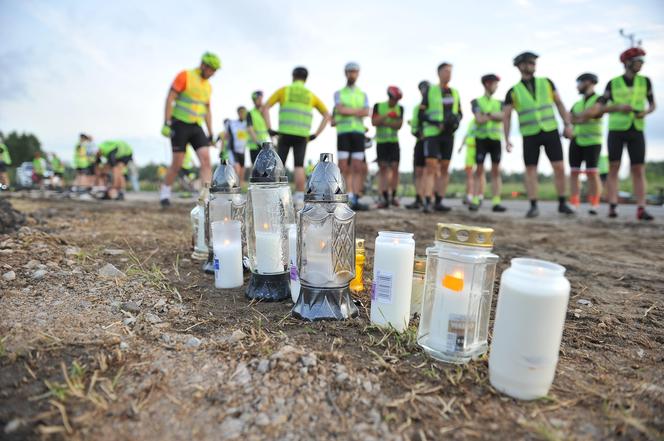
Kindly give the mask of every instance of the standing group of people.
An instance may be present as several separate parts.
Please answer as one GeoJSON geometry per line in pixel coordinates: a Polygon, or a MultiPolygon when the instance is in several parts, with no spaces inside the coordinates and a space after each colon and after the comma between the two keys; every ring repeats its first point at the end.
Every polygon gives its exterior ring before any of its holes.
{"type": "MultiPolygon", "coordinates": [[[[493,212],[507,211],[501,202],[501,162],[503,146],[509,154],[513,147],[510,137],[512,112],[516,111],[523,140],[523,158],[526,168],[525,183],[530,205],[526,217],[539,216],[537,167],[542,146],[552,166],[560,213],[571,215],[580,204],[579,175],[584,172],[588,178],[588,200],[591,214],[597,214],[601,190],[598,168],[603,137],[602,115],[609,113],[607,190],[611,217],[617,217],[618,175],[623,149],[626,145],[630,157],[632,182],[637,203],[637,219],[652,220],[645,207],[645,158],[644,117],[656,109],[650,79],[639,74],[644,62],[645,51],[635,46],[620,55],[625,73],[611,80],[602,95],[596,93],[597,75],[585,72],[576,79],[581,98],[568,112],[552,80],[535,75],[537,55],[531,52],[520,53],[513,61],[522,79],[508,91],[504,101],[494,98],[500,79],[495,73],[481,76],[484,94],[470,101],[473,117],[463,143],[467,148],[468,206],[471,211],[478,211],[484,194],[485,161],[489,156],[493,212]],[[556,114],[563,120],[562,136],[570,140],[569,152],[571,197],[567,199],[561,133],[556,114]]],[[[360,69],[356,62],[345,65],[346,85],[335,93],[332,114],[318,97],[305,86],[308,75],[306,67],[296,67],[292,73],[292,83],[277,90],[264,103],[262,90],[252,93],[253,109],[238,108],[238,120],[226,122],[222,145],[227,148],[242,177],[246,148],[253,162],[262,143],[277,135],[277,151],[284,163],[292,150],[294,158],[295,204],[302,205],[304,198],[305,177],[304,162],[307,143],[317,138],[329,123],[336,128],[339,166],[347,184],[351,207],[356,211],[370,208],[360,202],[367,170],[365,153],[367,128],[364,121],[368,117],[375,128],[381,197],[378,207],[399,206],[398,195],[400,151],[398,133],[404,123],[404,108],[399,103],[403,95],[398,86],[387,87],[387,100],[370,107],[368,97],[357,85],[360,69]],[[279,103],[278,127],[272,123],[269,110],[279,103]],[[321,116],[320,123],[312,133],[314,108],[321,116]]],[[[415,136],[414,167],[416,198],[407,208],[420,210],[425,213],[450,211],[444,203],[449,177],[449,165],[453,153],[455,133],[463,117],[459,92],[450,85],[453,67],[449,62],[438,65],[438,82],[422,81],[418,86],[421,96],[420,104],[414,107],[410,121],[411,133],[415,136]]],[[[210,107],[210,78],[222,64],[213,53],[205,53],[198,68],[180,72],[171,86],[166,103],[163,134],[171,138],[173,161],[162,186],[160,197],[162,205],[169,205],[172,182],[180,169],[186,146],[191,145],[200,159],[202,182],[209,182],[211,175],[209,148],[214,145],[210,107]],[[203,122],[207,126],[208,134],[203,131],[203,122]]]]}

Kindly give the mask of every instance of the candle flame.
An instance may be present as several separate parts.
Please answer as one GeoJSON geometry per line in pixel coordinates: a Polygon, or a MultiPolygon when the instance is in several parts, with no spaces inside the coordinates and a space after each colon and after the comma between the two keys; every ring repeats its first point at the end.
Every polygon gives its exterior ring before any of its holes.
{"type": "Polygon", "coordinates": [[[267,231],[269,229],[269,225],[266,223],[263,224],[263,229],[267,231]]]}
{"type": "Polygon", "coordinates": [[[453,276],[456,278],[463,280],[464,276],[463,271],[458,270],[453,272],[453,276]]]}
{"type": "Polygon", "coordinates": [[[224,217],[224,222],[227,222],[229,220],[228,217],[224,217]]]}
{"type": "Polygon", "coordinates": [[[463,290],[464,286],[463,272],[459,271],[455,271],[453,274],[449,274],[444,276],[442,282],[443,287],[455,292],[459,292],[463,290]]]}
{"type": "Polygon", "coordinates": [[[325,241],[321,241],[320,244],[320,246],[321,250],[325,249],[326,244],[325,241]]]}
{"type": "Polygon", "coordinates": [[[225,246],[229,245],[230,241],[228,240],[224,240],[224,246],[225,246]]]}

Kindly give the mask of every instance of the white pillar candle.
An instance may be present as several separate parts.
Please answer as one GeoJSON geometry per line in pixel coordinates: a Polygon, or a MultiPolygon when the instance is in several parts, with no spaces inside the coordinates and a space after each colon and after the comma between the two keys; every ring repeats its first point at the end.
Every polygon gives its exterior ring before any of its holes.
{"type": "Polygon", "coordinates": [[[215,282],[215,288],[234,288],[241,287],[243,283],[242,250],[242,246],[240,241],[236,242],[225,241],[219,246],[213,246],[214,258],[215,282]]]}
{"type": "Polygon", "coordinates": [[[489,361],[490,383],[498,390],[515,398],[528,400],[546,396],[553,381],[556,368],[570,291],[570,284],[564,276],[565,268],[557,264],[534,259],[518,258],[511,261],[511,266],[502,274],[489,361]]]}
{"type": "Polygon", "coordinates": [[[241,231],[241,225],[239,221],[219,221],[211,223],[212,243],[214,258],[215,284],[215,288],[234,288],[242,286],[243,282],[242,254],[241,231]]]}
{"type": "Polygon", "coordinates": [[[281,234],[274,231],[270,231],[268,227],[264,225],[264,231],[260,230],[256,231],[256,262],[258,274],[270,274],[283,272],[284,268],[282,264],[282,251],[281,234]]]}
{"type": "Polygon", "coordinates": [[[412,285],[415,244],[411,234],[407,233],[385,232],[380,232],[375,244],[374,269],[374,277],[372,289],[371,310],[371,322],[380,326],[393,326],[399,333],[407,328],[409,317],[412,285]]]}
{"type": "Polygon", "coordinates": [[[196,239],[195,250],[196,252],[208,254],[208,249],[205,238],[205,232],[206,226],[205,221],[205,210],[202,206],[198,212],[198,225],[196,233],[196,239]]]}
{"type": "Polygon", "coordinates": [[[466,327],[468,320],[469,302],[472,280],[467,280],[463,265],[456,266],[438,265],[434,298],[432,310],[430,332],[427,342],[429,346],[441,351],[462,351],[464,347],[466,327]]]}
{"type": "Polygon", "coordinates": [[[290,280],[291,294],[293,302],[296,303],[300,292],[300,283],[297,264],[297,225],[294,224],[289,227],[289,251],[290,273],[290,280]]]}

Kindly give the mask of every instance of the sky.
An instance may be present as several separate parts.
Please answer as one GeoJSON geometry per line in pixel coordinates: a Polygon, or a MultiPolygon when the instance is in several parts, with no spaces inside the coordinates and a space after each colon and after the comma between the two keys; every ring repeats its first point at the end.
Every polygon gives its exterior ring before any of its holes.
{"type": "MultiPolygon", "coordinates": [[[[64,160],[71,160],[79,132],[91,133],[97,142],[107,139],[124,139],[134,147],[137,164],[170,161],[170,141],[160,135],[167,92],[178,71],[198,66],[201,54],[207,50],[219,53],[223,66],[211,80],[213,128],[220,132],[224,118],[235,118],[238,105],[251,106],[250,93],[259,88],[268,95],[291,80],[292,67],[303,64],[310,71],[307,86],[331,108],[334,92],[344,86],[343,64],[352,60],[362,65],[358,86],[367,93],[371,104],[385,100],[387,86],[394,84],[403,89],[406,116],[419,101],[418,82],[424,79],[437,82],[436,68],[443,60],[454,64],[451,85],[459,90],[464,116],[456,141],[452,167],[462,169],[465,155],[456,153],[471,115],[470,101],[483,93],[479,77],[492,71],[502,78],[496,96],[501,99],[520,76],[511,61],[516,54],[529,49],[540,55],[537,74],[553,79],[568,109],[578,98],[574,81],[581,72],[592,71],[600,77],[599,91],[603,90],[607,81],[623,72],[618,56],[629,44],[618,31],[634,32],[648,54],[642,73],[650,77],[660,109],[647,118],[647,159],[664,161],[664,1],[527,0],[447,2],[439,1],[293,1],[265,2],[245,0],[240,2],[190,1],[14,1],[0,0],[0,130],[6,133],[13,130],[36,133],[46,151],[57,152],[64,160]]],[[[336,132],[330,128],[308,146],[307,159],[315,159],[323,152],[336,152],[336,132]]],[[[504,155],[503,166],[509,171],[523,171],[521,140],[514,115],[512,139],[516,150],[504,155]]],[[[412,170],[413,139],[406,124],[400,133],[401,171],[412,170]]],[[[551,171],[547,161],[540,157],[541,171],[551,171]]],[[[375,148],[367,152],[369,161],[375,159],[375,148]]],[[[276,106],[272,118],[276,121],[276,106]]]]}

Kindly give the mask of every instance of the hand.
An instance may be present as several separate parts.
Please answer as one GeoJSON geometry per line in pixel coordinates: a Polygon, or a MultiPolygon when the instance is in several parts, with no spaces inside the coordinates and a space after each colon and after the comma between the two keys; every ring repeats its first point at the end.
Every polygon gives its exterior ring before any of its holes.
{"type": "Polygon", "coordinates": [[[511,153],[513,149],[513,145],[509,139],[507,140],[506,141],[506,151],[509,153],[511,153]]]}
{"type": "Polygon", "coordinates": [[[570,123],[569,125],[566,125],[563,132],[563,136],[568,139],[572,139],[573,137],[573,127],[570,123]]]}
{"type": "Polygon", "coordinates": [[[215,145],[215,141],[213,136],[211,135],[209,136],[208,137],[208,142],[209,142],[208,146],[213,146],[215,145]]]}
{"type": "Polygon", "coordinates": [[[643,118],[649,113],[646,111],[639,111],[641,112],[637,112],[635,115],[636,118],[643,118]]]}
{"type": "Polygon", "coordinates": [[[270,128],[268,130],[268,134],[272,137],[277,136],[278,134],[278,132],[270,128]]]}
{"type": "Polygon", "coordinates": [[[633,111],[633,109],[631,105],[627,104],[620,104],[622,105],[618,105],[618,110],[621,112],[628,113],[633,111]]]}
{"type": "Polygon", "coordinates": [[[165,123],[162,128],[161,130],[161,134],[166,137],[169,138],[171,137],[172,131],[171,126],[167,123],[165,123]]]}
{"type": "Polygon", "coordinates": [[[308,141],[312,141],[316,139],[317,138],[317,134],[314,133],[309,136],[308,141]]]}

